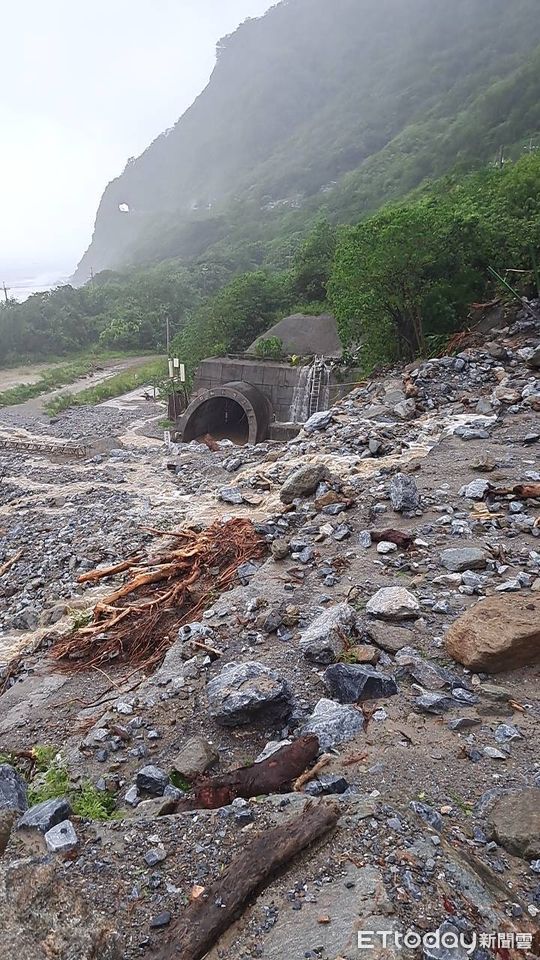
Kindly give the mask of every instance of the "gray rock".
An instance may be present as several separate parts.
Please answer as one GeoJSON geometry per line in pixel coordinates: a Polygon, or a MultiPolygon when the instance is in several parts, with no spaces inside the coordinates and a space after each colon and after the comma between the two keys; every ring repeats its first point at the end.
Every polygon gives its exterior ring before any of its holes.
{"type": "Polygon", "coordinates": [[[366,626],[366,631],[367,635],[372,642],[386,652],[394,654],[414,642],[415,636],[413,632],[406,628],[384,623],[377,621],[370,621],[366,626]]]}
{"type": "Polygon", "coordinates": [[[401,420],[410,420],[414,418],[416,414],[416,405],[413,399],[406,399],[395,405],[393,411],[401,420]]]}
{"type": "Polygon", "coordinates": [[[283,503],[288,504],[292,503],[296,498],[309,495],[315,492],[319,483],[327,476],[327,468],[322,464],[317,464],[306,465],[293,472],[287,479],[283,485],[280,492],[280,498],[283,503]]]}
{"type": "Polygon", "coordinates": [[[489,487],[488,482],[482,479],[477,479],[462,487],[459,492],[460,496],[475,500],[482,500],[489,487]]]}
{"type": "Polygon", "coordinates": [[[529,860],[540,857],[540,790],[533,788],[517,791],[513,791],[497,801],[489,816],[489,825],[497,842],[513,855],[529,860]]]}
{"type": "Polygon", "coordinates": [[[306,785],[304,792],[312,796],[323,796],[335,794],[344,794],[349,787],[347,780],[343,776],[330,774],[328,775],[322,775],[306,785]]]}
{"type": "Polygon", "coordinates": [[[481,723],[480,719],[473,717],[460,717],[448,721],[448,728],[454,731],[459,731],[480,725],[481,723]]]}
{"type": "Polygon", "coordinates": [[[347,641],[351,639],[356,623],[356,612],[353,607],[346,603],[341,603],[325,611],[315,619],[303,634],[300,640],[300,647],[306,659],[316,663],[327,665],[334,662],[344,651],[347,641]]]}
{"type": "MultiPolygon", "coordinates": [[[[423,960],[468,960],[470,957],[468,950],[459,938],[463,937],[463,931],[455,924],[448,920],[442,923],[429,942],[422,947],[423,960]]],[[[467,944],[470,938],[467,935],[467,944]]]]}
{"type": "Polygon", "coordinates": [[[485,569],[487,562],[486,554],[483,550],[476,548],[465,548],[452,548],[444,550],[441,554],[441,562],[444,567],[451,572],[462,572],[470,570],[485,569]]]}
{"type": "Polygon", "coordinates": [[[136,777],[136,786],[139,791],[145,792],[155,796],[162,796],[169,782],[169,778],[166,772],[160,768],[154,765],[147,765],[138,771],[136,777]]]}
{"type": "Polygon", "coordinates": [[[323,679],[326,686],[332,696],[341,703],[356,703],[366,700],[381,699],[397,694],[398,690],[395,680],[391,677],[381,673],[367,665],[335,664],[325,671],[323,679]]]}
{"type": "Polygon", "coordinates": [[[237,487],[224,487],[219,492],[219,499],[227,504],[236,505],[241,505],[243,502],[243,495],[241,490],[237,487]]]}
{"type": "Polygon", "coordinates": [[[69,818],[72,812],[68,798],[63,798],[57,798],[42,802],[30,808],[17,823],[17,829],[35,829],[45,833],[58,824],[69,818]]]}
{"type": "Polygon", "coordinates": [[[540,344],[533,351],[533,352],[527,361],[527,366],[532,369],[536,370],[540,370],[540,344]]]}
{"type": "Polygon", "coordinates": [[[172,763],[172,768],[183,777],[191,781],[202,775],[220,757],[214,749],[203,737],[193,737],[185,743],[172,763]]]}
{"type": "Polygon", "coordinates": [[[283,560],[289,555],[290,549],[288,542],[284,539],[278,538],[272,542],[271,547],[271,553],[275,560],[283,560]]]}
{"type": "Polygon", "coordinates": [[[27,787],[24,779],[13,766],[6,764],[0,764],[0,810],[11,810],[23,813],[28,808],[27,795],[27,787]]]}
{"type": "Polygon", "coordinates": [[[392,620],[398,620],[412,619],[418,617],[420,612],[419,604],[413,595],[403,587],[386,587],[381,589],[367,602],[366,609],[367,613],[379,619],[392,620]]]}
{"type": "Polygon", "coordinates": [[[77,847],[79,842],[75,829],[70,820],[66,819],[55,825],[45,833],[44,838],[47,848],[50,853],[62,853],[67,852],[77,847]]]}
{"type": "Polygon", "coordinates": [[[249,661],[242,663],[229,663],[206,687],[211,716],[224,726],[237,726],[257,719],[274,720],[282,720],[289,716],[293,707],[292,694],[286,681],[276,673],[257,661],[249,661]]]}
{"type": "Polygon", "coordinates": [[[451,698],[443,694],[435,693],[425,693],[417,698],[414,705],[417,710],[423,713],[436,714],[440,714],[446,712],[453,706],[453,702],[451,698]]]}
{"type": "Polygon", "coordinates": [[[328,750],[352,739],[364,729],[364,719],[358,711],[348,706],[341,705],[330,699],[321,699],[316,705],[312,715],[301,728],[301,735],[312,733],[318,737],[322,752],[328,750]]]}
{"type": "Polygon", "coordinates": [[[518,728],[513,725],[504,723],[499,725],[495,731],[495,740],[499,743],[504,743],[513,741],[523,739],[523,735],[518,728]]]}
{"type": "Polygon", "coordinates": [[[420,498],[417,486],[413,478],[398,472],[392,479],[390,485],[390,498],[394,511],[404,513],[413,513],[419,509],[420,505],[420,498]]]}
{"type": "Polygon", "coordinates": [[[441,832],[443,828],[443,823],[442,816],[432,807],[419,801],[411,801],[410,806],[414,811],[426,824],[439,832],[441,832]]]}
{"type": "Polygon", "coordinates": [[[314,414],[304,423],[304,431],[309,434],[319,431],[326,430],[332,421],[334,416],[332,410],[325,411],[321,411],[314,414]]]}

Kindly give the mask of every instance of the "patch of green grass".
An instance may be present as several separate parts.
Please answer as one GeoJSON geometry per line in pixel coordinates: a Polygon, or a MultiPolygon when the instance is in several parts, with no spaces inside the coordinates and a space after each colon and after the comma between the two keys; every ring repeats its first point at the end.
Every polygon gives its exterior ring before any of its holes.
{"type": "Polygon", "coordinates": [[[88,405],[94,405],[124,394],[148,384],[157,384],[167,376],[166,362],[162,357],[151,361],[133,370],[128,370],[111,377],[96,385],[76,394],[64,393],[46,403],[45,408],[48,414],[53,416],[73,406],[88,405]]]}
{"type": "Polygon", "coordinates": [[[44,772],[42,776],[37,777],[30,785],[28,792],[28,802],[30,806],[63,796],[67,796],[69,792],[69,777],[67,769],[59,762],[54,761],[44,772]]]}
{"type": "Polygon", "coordinates": [[[74,791],[70,791],[68,794],[74,814],[85,819],[94,820],[104,820],[110,818],[116,807],[116,802],[114,797],[106,791],[99,791],[90,781],[86,781],[81,787],[74,791]]]}
{"type": "MultiPolygon", "coordinates": [[[[78,787],[73,787],[70,782],[69,771],[59,755],[56,747],[48,746],[35,746],[32,750],[35,763],[35,772],[28,787],[28,802],[31,806],[60,797],[68,797],[74,814],[85,819],[96,820],[106,820],[113,816],[116,806],[116,799],[109,793],[100,791],[88,780],[78,787]]],[[[0,754],[0,763],[9,763],[16,767],[20,765],[20,761],[15,754],[0,754]]],[[[24,767],[20,771],[24,776],[24,767]]]]}
{"type": "Polygon", "coordinates": [[[177,788],[185,792],[189,792],[191,788],[191,784],[176,771],[172,771],[170,775],[170,780],[173,785],[177,788]]]}
{"type": "Polygon", "coordinates": [[[72,633],[88,625],[92,619],[93,613],[91,609],[84,610],[73,610],[71,613],[71,625],[72,633]]]}

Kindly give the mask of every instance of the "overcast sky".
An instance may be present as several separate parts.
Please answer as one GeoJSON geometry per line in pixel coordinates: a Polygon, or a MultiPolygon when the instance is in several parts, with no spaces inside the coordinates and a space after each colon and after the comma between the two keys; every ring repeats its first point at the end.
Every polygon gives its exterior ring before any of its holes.
{"type": "Polygon", "coordinates": [[[274,0],[18,0],[2,4],[0,70],[0,282],[47,271],[71,272],[89,242],[100,196],[108,181],[120,174],[128,157],[139,154],[155,136],[174,123],[204,87],[214,66],[216,41],[248,17],[262,15],[274,0]]]}

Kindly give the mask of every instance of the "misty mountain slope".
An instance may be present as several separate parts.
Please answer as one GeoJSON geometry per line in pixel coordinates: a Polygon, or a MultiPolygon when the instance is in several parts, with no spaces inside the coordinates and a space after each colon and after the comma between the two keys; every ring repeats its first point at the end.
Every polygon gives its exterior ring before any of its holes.
{"type": "Polygon", "coordinates": [[[536,0],[425,0],[286,0],[257,20],[248,21],[218,45],[218,61],[208,86],[173,128],[160,136],[106,188],[98,212],[93,240],[77,271],[76,279],[83,282],[92,270],[177,256],[194,256],[220,241],[237,242],[245,236],[262,240],[294,229],[320,208],[336,219],[352,221],[390,197],[401,195],[430,177],[489,157],[501,144],[512,144],[540,130],[540,9],[536,0]],[[122,203],[129,204],[129,214],[118,210],[122,203]]]}

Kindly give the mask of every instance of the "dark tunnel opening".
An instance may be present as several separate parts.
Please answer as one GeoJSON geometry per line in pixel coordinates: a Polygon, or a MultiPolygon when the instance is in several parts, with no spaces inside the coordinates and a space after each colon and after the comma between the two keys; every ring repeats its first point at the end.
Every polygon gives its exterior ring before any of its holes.
{"type": "Polygon", "coordinates": [[[238,445],[248,444],[249,438],[249,425],[246,413],[240,404],[231,398],[220,396],[205,400],[191,415],[184,430],[183,439],[185,443],[209,435],[216,440],[229,439],[238,445]]]}

